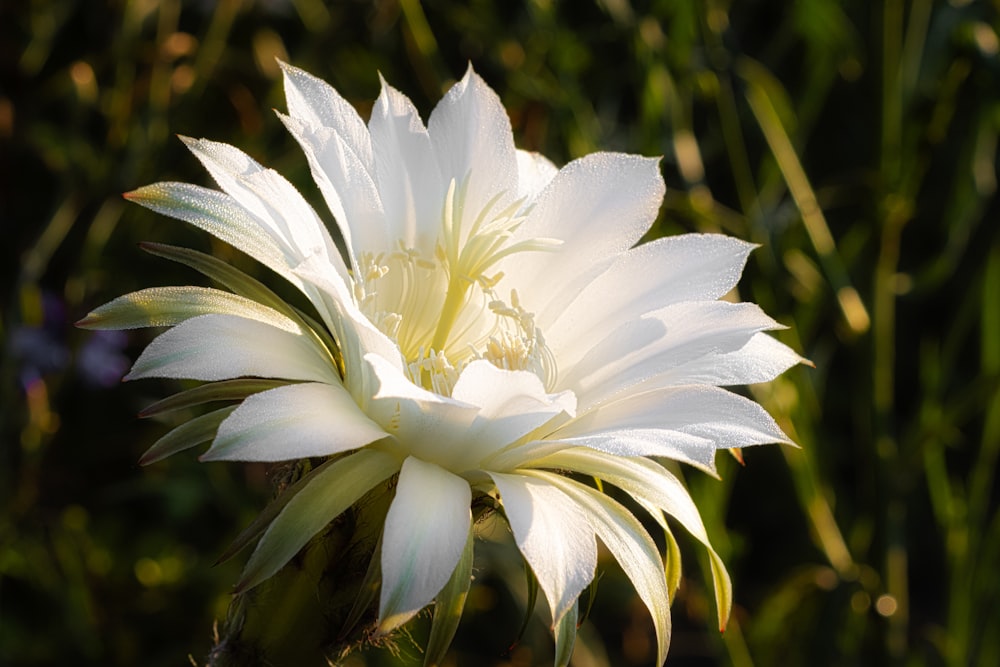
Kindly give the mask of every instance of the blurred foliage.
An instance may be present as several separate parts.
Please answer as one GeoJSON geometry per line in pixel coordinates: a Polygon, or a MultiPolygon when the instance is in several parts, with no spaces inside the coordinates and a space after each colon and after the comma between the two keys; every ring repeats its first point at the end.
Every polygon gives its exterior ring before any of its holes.
{"type": "MultiPolygon", "coordinates": [[[[208,181],[172,134],[185,133],[233,143],[288,176],[316,201],[304,160],[268,109],[283,107],[276,56],[329,80],[365,114],[378,93],[378,70],[426,113],[470,62],[498,92],[509,110],[518,144],[562,162],[597,149],[660,155],[670,191],[654,234],[719,230],[761,243],[741,284],[742,294],[791,327],[779,336],[816,362],[753,391],[802,448],[763,447],[745,452],[744,470],[724,456],[721,482],[691,471],[686,476],[736,584],[734,621],[722,636],[714,629],[711,596],[692,549],[676,604],[670,665],[1000,665],[1000,521],[996,476],[1000,437],[1000,237],[995,196],[1000,102],[1000,8],[996,2],[965,0],[778,0],[382,1],[248,0],[153,1],[24,0],[0,3],[0,406],[0,665],[179,665],[208,652],[213,619],[222,619],[240,559],[215,568],[211,562],[266,501],[271,471],[261,466],[201,465],[185,455],[140,470],[135,461],[167,425],[138,421],[133,415],[167,388],[150,381],[122,388],[116,381],[150,335],[115,337],[77,331],[70,324],[95,305],[139,286],[192,282],[196,277],[138,251],[136,242],[155,239],[209,250],[240,263],[233,251],[169,220],[124,204],[119,193],[157,180],[208,181]]],[[[547,629],[536,619],[514,647],[525,599],[522,579],[500,539],[483,541],[468,612],[451,655],[456,665],[543,665],[552,658],[547,629]]],[[[602,560],[603,577],[574,658],[574,665],[649,665],[654,654],[650,623],[619,571],[602,560]]],[[[406,645],[398,658],[386,653],[351,657],[354,667],[419,660],[419,649],[406,645]]]]}

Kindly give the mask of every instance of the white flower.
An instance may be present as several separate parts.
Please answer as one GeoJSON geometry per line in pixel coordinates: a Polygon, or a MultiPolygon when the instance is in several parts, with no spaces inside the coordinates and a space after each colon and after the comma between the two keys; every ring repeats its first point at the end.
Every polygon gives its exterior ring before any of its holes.
{"type": "Polygon", "coordinates": [[[436,107],[426,128],[408,98],[384,83],[368,124],[331,87],[299,69],[283,66],[289,115],[280,117],[301,145],[346,246],[345,261],[320,218],[289,182],[229,145],[184,139],[223,191],[172,182],[147,186],[127,196],[146,207],[196,225],[258,260],[301,290],[318,314],[320,323],[283,302],[264,286],[216,259],[190,251],[150,245],[152,251],[189,264],[231,289],[159,288],[129,294],[93,312],[82,324],[96,328],[171,326],[142,353],[126,379],[169,377],[211,382],[167,400],[155,410],[225,398],[243,401],[184,424],[152,447],[144,463],[211,440],[202,460],[277,461],[333,456],[305,481],[265,529],[239,587],[252,587],[280,569],[310,538],[368,491],[398,473],[395,497],[386,515],[381,552],[380,630],[391,631],[434,600],[468,589],[473,497],[493,497],[548,601],[561,655],[568,656],[575,630],[577,597],[595,576],[598,538],[620,563],[654,618],[662,664],[670,637],[669,602],[678,566],[672,536],[667,565],[639,520],[613,498],[575,478],[596,478],[631,495],[665,529],[668,514],[705,545],[713,559],[721,623],[729,613],[729,582],[686,489],[656,458],[672,458],[712,472],[716,450],[788,440],[763,408],[720,387],[769,381],[802,358],[763,332],[780,327],[754,304],[720,301],[738,280],[752,245],[719,235],[685,235],[636,245],[655,220],[665,188],[655,159],[612,153],[592,154],[558,169],[541,156],[515,149],[508,119],[495,93],[470,69],[436,107]]]}

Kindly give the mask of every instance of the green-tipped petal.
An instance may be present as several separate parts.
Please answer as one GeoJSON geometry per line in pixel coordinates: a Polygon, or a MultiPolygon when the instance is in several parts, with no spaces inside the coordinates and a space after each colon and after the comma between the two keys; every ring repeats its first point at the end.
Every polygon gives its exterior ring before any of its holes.
{"type": "Polygon", "coordinates": [[[724,627],[728,619],[731,606],[731,581],[722,561],[712,546],[697,508],[687,491],[678,479],[658,463],[642,458],[632,458],[618,457],[583,448],[577,448],[560,451],[538,462],[539,466],[572,470],[597,477],[626,491],[643,504],[658,507],[680,522],[689,533],[704,545],[711,561],[720,626],[724,627]]]}
{"type": "Polygon", "coordinates": [[[375,449],[363,449],[337,461],[311,478],[306,486],[295,495],[278,515],[265,532],[248,562],[236,590],[240,592],[250,589],[271,576],[287,563],[313,536],[375,486],[400,470],[397,457],[375,449]]]}
{"type": "Polygon", "coordinates": [[[298,331],[299,327],[295,322],[275,310],[245,297],[215,289],[189,286],[185,287],[160,287],[146,289],[124,295],[92,311],[76,325],[90,329],[126,329],[173,326],[193,317],[206,314],[231,314],[266,323],[288,331],[298,331]]]}
{"type": "Polygon", "coordinates": [[[473,531],[470,530],[460,559],[448,582],[436,597],[433,621],[425,652],[424,667],[436,667],[440,665],[451,643],[460,622],[471,583],[474,548],[473,531]]]}
{"type": "Polygon", "coordinates": [[[561,475],[539,471],[525,471],[530,475],[546,482],[562,491],[580,507],[605,545],[617,560],[651,613],[658,641],[658,664],[662,665],[665,660],[670,639],[671,629],[668,592],[663,563],[656,545],[638,520],[624,507],[604,494],[561,475]]]}

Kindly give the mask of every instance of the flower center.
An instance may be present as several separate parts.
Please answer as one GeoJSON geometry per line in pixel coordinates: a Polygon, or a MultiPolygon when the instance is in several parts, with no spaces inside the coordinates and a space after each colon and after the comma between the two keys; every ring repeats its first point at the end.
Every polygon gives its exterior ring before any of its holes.
{"type": "Polygon", "coordinates": [[[396,249],[388,253],[365,253],[359,260],[360,275],[355,282],[355,295],[363,312],[380,330],[395,341],[403,355],[412,381],[436,393],[449,396],[464,366],[475,359],[486,359],[501,369],[534,371],[548,387],[555,383],[556,366],[531,313],[522,308],[517,292],[512,290],[506,302],[495,291],[504,273],[492,271],[501,259],[519,252],[550,251],[562,244],[559,240],[537,238],[511,242],[514,233],[524,219],[523,198],[501,208],[502,192],[486,203],[467,230],[463,228],[467,178],[461,188],[452,180],[443,206],[441,230],[432,257],[398,241],[396,249]]]}

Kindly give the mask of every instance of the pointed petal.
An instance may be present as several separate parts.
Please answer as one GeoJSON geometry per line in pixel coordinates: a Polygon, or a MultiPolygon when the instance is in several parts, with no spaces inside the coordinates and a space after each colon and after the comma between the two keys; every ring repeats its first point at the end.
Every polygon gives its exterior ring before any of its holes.
{"type": "Polygon", "coordinates": [[[140,458],[139,464],[144,466],[164,459],[174,454],[211,441],[215,435],[220,425],[233,411],[235,407],[226,407],[194,418],[178,426],[156,441],[140,458]]]}
{"type": "Polygon", "coordinates": [[[734,352],[711,352],[672,369],[669,373],[653,377],[633,389],[639,391],[646,391],[661,387],[696,384],[723,386],[744,385],[769,382],[793,366],[808,362],[789,347],[765,333],[758,333],[751,337],[747,344],[734,352]]]}
{"type": "Polygon", "coordinates": [[[185,144],[211,174],[221,188],[247,210],[262,228],[266,230],[285,256],[287,266],[292,267],[307,257],[318,255],[334,265],[340,274],[346,277],[346,268],[325,226],[295,187],[275,171],[263,167],[240,150],[226,144],[206,140],[181,137],[185,144]]]}
{"type": "Polygon", "coordinates": [[[505,474],[489,472],[500,493],[503,507],[518,547],[534,573],[547,599],[554,625],[560,621],[594,577],[597,560],[596,540],[587,516],[578,504],[546,480],[520,474],[505,474]]]}
{"type": "Polygon", "coordinates": [[[351,104],[326,82],[300,69],[283,62],[279,62],[283,73],[285,97],[290,116],[315,126],[328,127],[337,132],[367,170],[371,172],[372,158],[371,141],[365,124],[351,104]]]}
{"type": "Polygon", "coordinates": [[[375,486],[391,476],[399,469],[398,459],[384,452],[368,448],[332,462],[325,470],[315,475],[285,506],[265,532],[246,566],[236,592],[245,591],[271,576],[287,563],[313,536],[375,486]]]}
{"type": "Polygon", "coordinates": [[[338,384],[304,383],[280,387],[249,396],[221,425],[210,449],[199,459],[203,461],[223,460],[244,461],[284,461],[302,458],[328,456],[361,447],[389,435],[362,413],[344,388],[338,384]]]}
{"type": "Polygon", "coordinates": [[[391,240],[388,233],[386,217],[374,175],[344,140],[340,134],[331,128],[313,125],[279,113],[279,117],[300,145],[309,163],[312,175],[337,223],[351,254],[353,269],[358,272],[357,262],[364,252],[378,253],[390,249],[391,240]]]}
{"type": "Polygon", "coordinates": [[[431,601],[446,584],[460,560],[471,529],[471,489],[466,481],[438,466],[410,457],[403,462],[395,497],[386,516],[381,558],[383,580],[380,600],[379,632],[388,632],[407,621],[431,601]]]}
{"type": "Polygon", "coordinates": [[[208,314],[186,320],[153,340],[140,356],[125,379],[130,380],[148,377],[162,377],[211,381],[251,376],[337,383],[339,379],[330,357],[314,340],[302,333],[293,333],[270,325],[234,315],[208,314]]]}
{"type": "Polygon", "coordinates": [[[447,184],[442,182],[428,133],[411,101],[383,80],[381,93],[373,109],[369,124],[375,159],[375,169],[378,187],[385,213],[390,239],[399,240],[408,248],[418,248],[430,256],[434,251],[447,184]]]}
{"type": "Polygon", "coordinates": [[[552,435],[554,440],[638,429],[652,429],[685,434],[709,440],[715,448],[735,448],[764,443],[791,443],[772,418],[760,405],[748,399],[717,387],[695,385],[669,388],[631,395],[604,405],[566,424],[552,435]]]}
{"type": "Polygon", "coordinates": [[[271,234],[242,206],[232,197],[222,192],[188,184],[167,182],[146,186],[125,194],[126,199],[157,212],[192,224],[245,253],[299,287],[300,282],[290,271],[285,253],[271,234]]]}
{"type": "Polygon", "coordinates": [[[500,263],[500,267],[512,284],[521,294],[527,308],[534,313],[546,313],[550,307],[561,311],[561,303],[569,301],[568,293],[578,291],[577,280],[592,268],[634,245],[655,221],[665,189],[656,159],[613,153],[595,153],[571,162],[558,172],[538,198],[514,239],[553,238],[565,242],[556,252],[515,254],[500,263]],[[539,284],[547,285],[543,296],[537,288],[539,284]],[[568,285],[574,285],[574,290],[563,289],[568,285]]]}
{"type": "Polygon", "coordinates": [[[450,89],[431,114],[428,125],[431,141],[439,168],[443,185],[453,180],[460,186],[464,186],[465,196],[460,219],[461,229],[469,230],[474,219],[489,201],[501,194],[497,206],[501,209],[514,198],[517,191],[517,163],[511,125],[505,109],[496,93],[474,72],[470,66],[462,80],[450,89]]]}
{"type": "Polygon", "coordinates": [[[148,288],[124,295],[92,311],[77,326],[95,329],[125,329],[172,326],[197,316],[211,313],[236,315],[275,326],[286,331],[298,332],[298,325],[283,315],[253,300],[220,290],[193,286],[148,288]]]}
{"type": "MultiPolygon", "coordinates": [[[[616,456],[649,456],[669,458],[693,466],[717,478],[714,462],[717,446],[709,439],[673,430],[650,428],[619,428],[572,437],[561,437],[559,432],[554,433],[551,437],[561,445],[560,450],[572,447],[584,447],[616,456]]],[[[526,466],[530,464],[526,462],[518,465],[526,466]]],[[[535,458],[530,463],[533,467],[535,458]]]]}
{"type": "Polygon", "coordinates": [[[671,633],[669,598],[663,562],[655,544],[642,525],[627,509],[601,492],[557,474],[533,470],[532,475],[559,489],[578,504],[605,545],[617,560],[651,613],[658,640],[658,664],[662,665],[665,661],[671,633]]]}
{"type": "Polygon", "coordinates": [[[708,354],[723,354],[736,351],[745,346],[754,335],[764,330],[782,328],[755,304],[718,301],[697,301],[674,304],[649,314],[638,321],[628,321],[613,330],[591,347],[577,345],[573,350],[557,351],[560,374],[560,384],[577,392],[583,411],[633,386],[657,376],[670,374],[675,369],[708,354]]]}
{"type": "Polygon", "coordinates": [[[594,337],[594,332],[606,327],[608,322],[622,322],[637,319],[643,315],[674,303],[717,299],[731,290],[739,279],[749,254],[756,246],[741,240],[717,234],[687,234],[657,239],[630,249],[624,253],[602,274],[565,305],[561,313],[558,306],[539,314],[538,324],[546,333],[546,341],[554,350],[570,346],[581,339],[594,337]]]}

